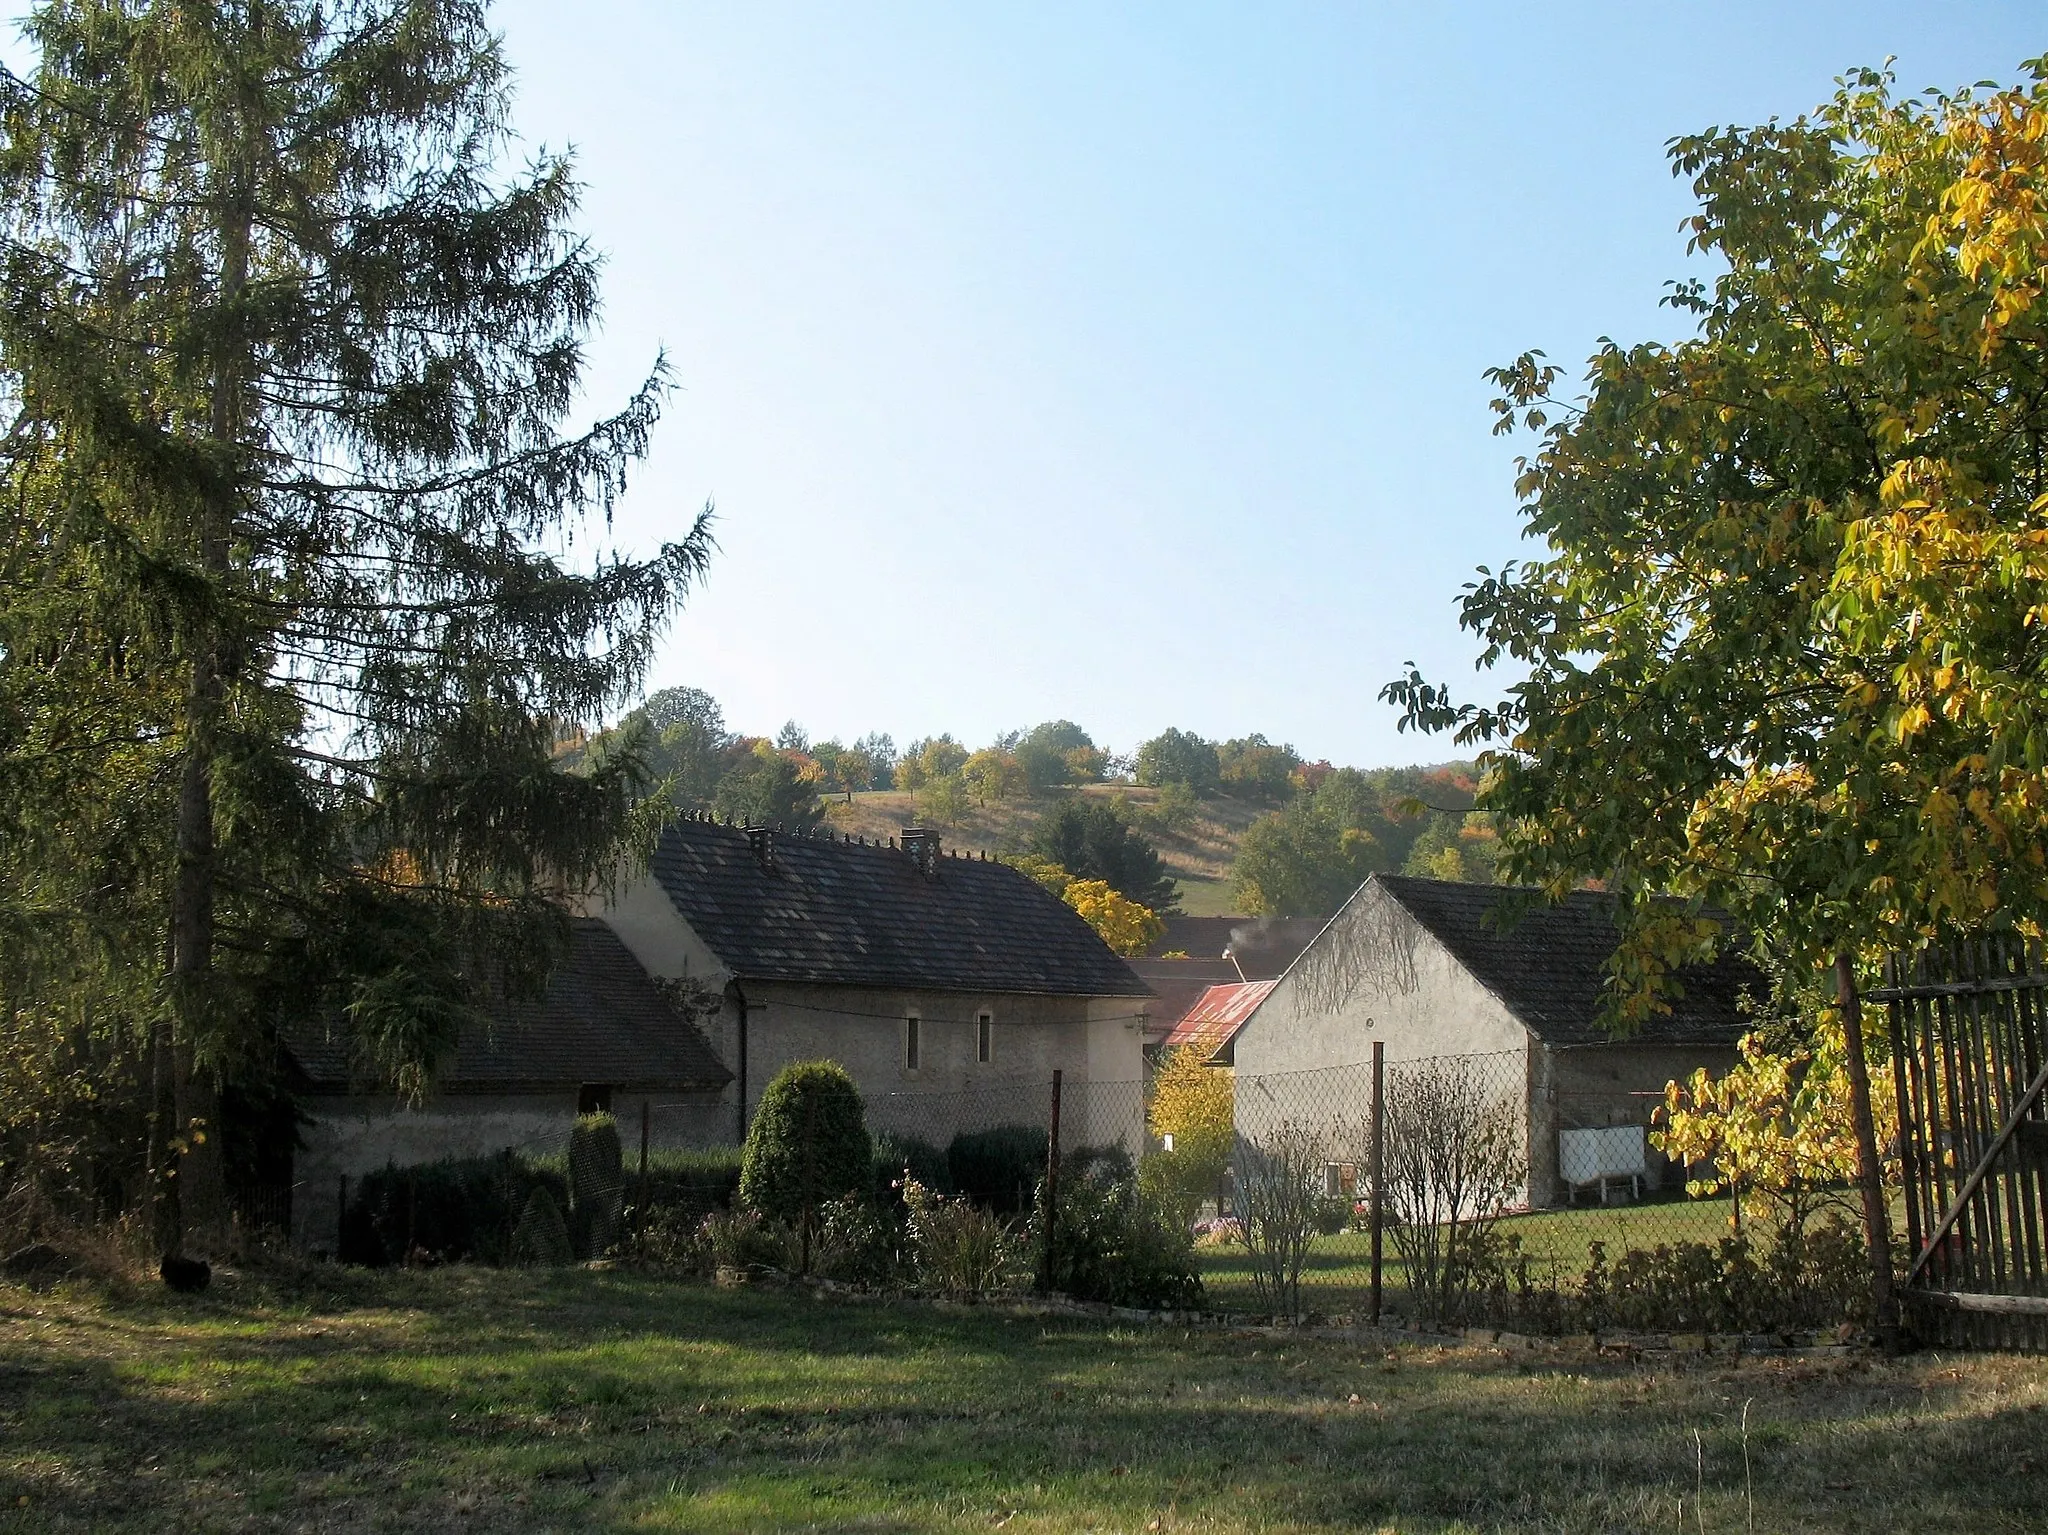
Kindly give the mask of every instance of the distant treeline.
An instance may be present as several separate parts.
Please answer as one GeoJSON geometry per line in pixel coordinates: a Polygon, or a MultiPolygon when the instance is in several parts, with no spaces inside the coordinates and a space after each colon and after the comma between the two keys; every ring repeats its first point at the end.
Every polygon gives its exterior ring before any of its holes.
{"type": "Polygon", "coordinates": [[[565,743],[565,757],[585,764],[631,746],[679,808],[807,830],[826,818],[828,800],[873,790],[909,791],[919,820],[941,827],[957,824],[971,807],[1004,802],[1043,802],[1036,815],[1020,816],[1005,851],[1050,860],[1082,879],[1098,879],[1154,910],[1171,910],[1174,897],[1154,842],[1191,834],[1209,820],[1204,805],[1227,799],[1265,809],[1239,837],[1232,878],[1236,902],[1247,913],[1327,916],[1373,872],[1395,870],[1457,880],[1492,881],[1498,843],[1490,818],[1472,810],[1477,772],[1472,763],[1360,770],[1302,758],[1295,748],[1256,734],[1218,742],[1172,727],[1123,756],[1098,745],[1083,727],[1063,719],[1004,733],[975,750],[945,733],[916,740],[899,750],[888,733],[815,741],[793,720],[770,739],[731,732],[715,699],[701,689],[678,687],[658,692],[604,736],[565,743]],[[1157,794],[1078,801],[1064,790],[1099,783],[1137,785],[1157,794]]]}

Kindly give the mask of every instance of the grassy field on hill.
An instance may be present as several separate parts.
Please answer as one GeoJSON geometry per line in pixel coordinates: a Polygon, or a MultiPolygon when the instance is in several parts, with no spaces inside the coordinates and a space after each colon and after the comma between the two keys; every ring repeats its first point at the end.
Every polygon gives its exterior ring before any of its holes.
{"type": "MultiPolygon", "coordinates": [[[[1195,824],[1180,833],[1143,828],[1180,888],[1181,907],[1190,915],[1231,915],[1230,870],[1242,832],[1270,807],[1218,796],[1201,801],[1195,824]]],[[[947,845],[966,851],[1008,853],[1026,851],[1035,825],[1058,800],[1020,797],[970,808],[955,826],[941,829],[947,845]]],[[[885,838],[897,835],[904,826],[918,824],[911,793],[898,791],[857,792],[849,805],[843,795],[826,799],[829,824],[836,832],[885,838]]],[[[1142,813],[1156,802],[1159,791],[1141,786],[1086,785],[1061,792],[1107,802],[1120,796],[1132,811],[1142,813]]]]}
{"type": "Polygon", "coordinates": [[[2048,1404],[2048,1362],[2013,1357],[1706,1361],[1680,1366],[1600,1357],[1208,1332],[718,1290],[620,1271],[326,1270],[288,1281],[226,1276],[204,1297],[69,1287],[44,1295],[0,1284],[0,1530],[40,1532],[430,1530],[438,1532],[839,1530],[1063,1532],[1498,1531],[1999,1531],[2037,1528],[2048,1487],[2040,1430],[2048,1404]]]}

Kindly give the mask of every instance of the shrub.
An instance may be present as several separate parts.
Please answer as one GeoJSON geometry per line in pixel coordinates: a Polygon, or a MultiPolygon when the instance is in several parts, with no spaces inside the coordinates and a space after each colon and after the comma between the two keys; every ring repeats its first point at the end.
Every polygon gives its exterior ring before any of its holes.
{"type": "Polygon", "coordinates": [[[848,1196],[829,1202],[820,1212],[812,1253],[812,1270],[828,1279],[864,1285],[884,1285],[896,1278],[903,1241],[903,1228],[887,1207],[862,1198],[848,1196]]]}
{"type": "Polygon", "coordinates": [[[1028,1277],[1023,1246],[1010,1224],[962,1197],[947,1199],[911,1178],[903,1187],[907,1231],[918,1284],[954,1295],[977,1295],[1021,1287],[1028,1277]]]}
{"type": "Polygon", "coordinates": [[[1391,1236],[1405,1264],[1418,1309],[1425,1321],[1446,1322],[1458,1312],[1464,1295],[1484,1282],[1493,1223],[1526,1180],[1522,1113],[1516,1095],[1487,1086],[1467,1063],[1442,1059],[1409,1067],[1400,1089],[1390,1094],[1386,1117],[1385,1184],[1391,1236]]]}
{"type": "Polygon", "coordinates": [[[700,1239],[703,1251],[711,1266],[726,1268],[747,1268],[755,1266],[783,1266],[786,1257],[785,1246],[778,1233],[765,1222],[757,1210],[745,1207],[736,1210],[715,1211],[705,1217],[700,1229],[700,1239]]]}
{"type": "MultiPolygon", "coordinates": [[[[547,1188],[559,1208],[571,1210],[572,1248],[595,1255],[577,1214],[578,1202],[595,1203],[594,1194],[572,1194],[574,1150],[546,1158],[501,1156],[457,1159],[377,1170],[354,1181],[342,1223],[339,1258],[345,1262],[376,1266],[404,1259],[409,1245],[438,1261],[509,1263],[515,1226],[535,1188],[547,1188]]],[[[631,1193],[633,1226],[644,1230],[663,1223],[684,1234],[694,1233],[708,1212],[731,1205],[739,1182],[741,1153],[731,1147],[699,1152],[660,1152],[651,1157],[644,1198],[637,1173],[621,1176],[621,1194],[631,1193]]]]}
{"type": "MultiPolygon", "coordinates": [[[[1047,1287],[1079,1299],[1150,1308],[1193,1308],[1201,1304],[1201,1284],[1194,1255],[1192,1229],[1177,1217],[1173,1204],[1145,1191],[1129,1170],[1128,1158],[1077,1157],[1077,1171],[1062,1175],[1047,1287]]],[[[1032,1251],[1044,1252],[1045,1188],[1041,1185],[1031,1227],[1032,1251]]]]}
{"type": "Polygon", "coordinates": [[[571,1233],[576,1250],[584,1257],[599,1258],[614,1247],[621,1233],[624,1198],[624,1180],[621,1147],[616,1121],[608,1112],[580,1116],[572,1127],[568,1160],[571,1233]]]}
{"type": "Polygon", "coordinates": [[[1321,1191],[1324,1156],[1321,1136],[1309,1126],[1286,1120],[1255,1139],[1238,1138],[1232,1157],[1237,1213],[1235,1233],[1250,1257],[1254,1286],[1263,1304],[1290,1315],[1298,1311],[1300,1274],[1325,1200],[1321,1191]]]}
{"type": "Polygon", "coordinates": [[[1002,1216],[1018,1216],[1030,1207],[1032,1193],[1046,1170],[1048,1141],[1047,1131],[1034,1126],[1015,1124],[955,1135],[945,1156],[954,1193],[1002,1216]]]}
{"type": "Polygon", "coordinates": [[[640,1259],[653,1268],[688,1274],[707,1275],[713,1265],[703,1229],[704,1215],[690,1216],[676,1209],[664,1209],[650,1214],[639,1235],[640,1259]]]}
{"type": "Polygon", "coordinates": [[[355,1182],[340,1231],[340,1260],[374,1266],[406,1260],[414,1250],[439,1261],[470,1261],[501,1264],[511,1260],[510,1248],[515,1224],[536,1187],[548,1187],[559,1206],[567,1200],[567,1186],[558,1174],[518,1159],[500,1156],[444,1160],[402,1168],[391,1165],[364,1175],[355,1182]]]}
{"type": "Polygon", "coordinates": [[[512,1262],[537,1266],[563,1266],[575,1261],[567,1226],[558,1203],[546,1187],[535,1187],[528,1199],[512,1240],[512,1262]]]}
{"type": "Polygon", "coordinates": [[[696,1151],[663,1151],[651,1155],[644,1194],[636,1171],[628,1174],[626,1184],[636,1225],[667,1220],[693,1232],[711,1211],[731,1207],[738,1195],[742,1152],[735,1146],[696,1151]]]}
{"type": "Polygon", "coordinates": [[[874,1200],[883,1205],[901,1206],[900,1185],[907,1175],[933,1191],[949,1195],[954,1192],[947,1153],[927,1140],[885,1132],[874,1138],[873,1171],[874,1200]]]}
{"type": "Polygon", "coordinates": [[[779,1072],[766,1089],[745,1143],[739,1189],[741,1200],[767,1218],[798,1221],[813,1220],[818,1209],[834,1198],[866,1189],[872,1177],[872,1144],[864,1122],[864,1106],[855,1084],[842,1066],[830,1061],[795,1062],[779,1072]]]}

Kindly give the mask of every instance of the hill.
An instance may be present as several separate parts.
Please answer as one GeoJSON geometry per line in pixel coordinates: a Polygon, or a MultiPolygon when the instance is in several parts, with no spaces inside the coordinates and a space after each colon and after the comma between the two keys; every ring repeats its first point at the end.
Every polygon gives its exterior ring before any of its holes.
{"type": "MultiPolygon", "coordinates": [[[[1125,785],[1089,784],[1060,791],[1060,796],[1018,797],[967,809],[952,826],[939,828],[948,845],[966,850],[1011,854],[1026,851],[1039,820],[1065,795],[1120,804],[1154,844],[1179,887],[1181,908],[1190,915],[1234,915],[1229,872],[1244,830],[1273,807],[1223,796],[1199,800],[1191,823],[1174,831],[1158,826],[1153,816],[1162,790],[1125,785]]],[[[866,791],[827,799],[827,824],[840,833],[884,839],[898,835],[904,826],[919,825],[911,793],[900,791],[866,791]]]]}

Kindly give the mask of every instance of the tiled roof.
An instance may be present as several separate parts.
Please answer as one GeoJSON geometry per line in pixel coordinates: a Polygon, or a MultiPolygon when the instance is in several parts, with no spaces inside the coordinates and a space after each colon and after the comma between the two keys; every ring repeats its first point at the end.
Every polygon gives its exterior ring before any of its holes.
{"type": "MultiPolygon", "coordinates": [[[[445,1091],[502,1091],[599,1083],[632,1090],[718,1090],[732,1079],[695,1029],[671,1007],[636,959],[603,922],[581,918],[574,923],[570,952],[538,1000],[494,1004],[488,1026],[462,1028],[455,1052],[436,1078],[445,1091]]],[[[351,1085],[346,1025],[331,1025],[310,1024],[286,1033],[286,1048],[315,1087],[338,1091],[351,1085]]]]}
{"type": "Polygon", "coordinates": [[[1228,961],[1187,959],[1139,958],[1126,961],[1129,967],[1150,988],[1157,1000],[1148,1011],[1146,1026],[1146,1044],[1160,1044],[1178,1021],[1191,1009],[1211,986],[1235,981],[1239,978],[1228,961]]]}
{"type": "Polygon", "coordinates": [[[1026,875],[998,861],[939,856],[925,870],[908,850],[823,835],[774,834],[771,867],[755,854],[748,830],[692,818],[667,829],[651,862],[651,871],[692,931],[741,979],[985,993],[1146,998],[1150,990],[1075,912],[1026,875]]]}
{"type": "Polygon", "coordinates": [[[1210,986],[1190,1010],[1176,1023],[1166,1039],[1167,1049],[1193,1045],[1201,1051],[1204,1059],[1212,1058],[1231,1044],[1252,1013],[1277,984],[1275,979],[1245,983],[1231,983],[1210,986]]]}
{"type": "MultiPolygon", "coordinates": [[[[1555,1045],[1604,1044],[1614,1040],[1600,1024],[1606,964],[1619,944],[1613,895],[1576,891],[1557,904],[1536,903],[1516,912],[1530,891],[1382,874],[1372,878],[1438,940],[1544,1042],[1555,1045]]],[[[1635,1038],[1654,1043],[1731,1044],[1756,1021],[1740,1009],[1738,1000],[1746,990],[1761,1000],[1769,990],[1764,976],[1745,958],[1725,952],[1711,964],[1687,967],[1676,974],[1685,995],[1671,1000],[1671,1012],[1646,1019],[1635,1038]]]]}

